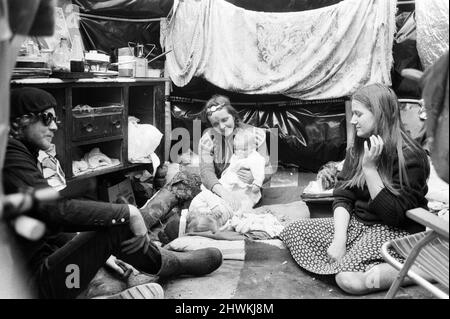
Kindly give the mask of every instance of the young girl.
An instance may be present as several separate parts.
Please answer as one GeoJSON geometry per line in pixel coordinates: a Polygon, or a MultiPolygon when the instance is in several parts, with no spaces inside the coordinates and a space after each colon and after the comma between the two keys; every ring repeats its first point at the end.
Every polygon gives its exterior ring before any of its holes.
{"type": "Polygon", "coordinates": [[[335,199],[333,205],[334,218],[326,218],[302,220],[295,222],[284,229],[280,236],[299,265],[309,271],[318,274],[335,274],[337,284],[345,291],[352,294],[361,294],[389,288],[398,271],[383,261],[380,250],[384,242],[424,230],[422,226],[407,218],[404,212],[415,207],[427,208],[427,179],[429,175],[429,165],[426,154],[422,149],[406,132],[402,124],[396,95],[392,90],[382,84],[372,84],[359,89],[352,97],[352,123],[355,127],[354,143],[348,151],[334,194],[335,199]]]}

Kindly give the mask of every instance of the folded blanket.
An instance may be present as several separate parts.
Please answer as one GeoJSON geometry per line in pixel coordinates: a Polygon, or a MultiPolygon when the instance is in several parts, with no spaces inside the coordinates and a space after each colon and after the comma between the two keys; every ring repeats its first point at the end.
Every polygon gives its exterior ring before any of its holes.
{"type": "Polygon", "coordinates": [[[188,251],[211,247],[218,248],[222,253],[224,259],[241,260],[245,260],[245,245],[244,240],[236,240],[232,241],[226,240],[219,240],[208,238],[201,236],[183,236],[178,238],[177,238],[164,247],[165,248],[170,250],[181,251],[188,251]]]}

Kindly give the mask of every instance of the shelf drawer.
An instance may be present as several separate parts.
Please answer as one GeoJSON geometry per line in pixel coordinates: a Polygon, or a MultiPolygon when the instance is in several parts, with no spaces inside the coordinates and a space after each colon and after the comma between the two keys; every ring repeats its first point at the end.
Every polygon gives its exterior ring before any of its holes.
{"type": "Polygon", "coordinates": [[[119,136],[123,135],[123,120],[122,112],[116,113],[94,114],[78,115],[73,114],[73,131],[72,137],[73,141],[80,141],[94,138],[98,138],[115,136],[119,136]]]}

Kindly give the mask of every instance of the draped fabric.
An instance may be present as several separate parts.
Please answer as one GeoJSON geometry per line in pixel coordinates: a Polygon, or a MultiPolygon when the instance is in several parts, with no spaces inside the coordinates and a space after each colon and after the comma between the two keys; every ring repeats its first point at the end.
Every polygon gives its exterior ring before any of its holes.
{"type": "Polygon", "coordinates": [[[449,4],[447,0],[421,0],[416,2],[417,47],[418,53],[422,64],[425,69],[434,64],[445,52],[449,50],[449,4]]]}
{"type": "Polygon", "coordinates": [[[161,45],[167,50],[173,50],[166,57],[166,72],[177,86],[184,86],[195,76],[203,77],[213,84],[223,89],[248,94],[283,94],[290,97],[302,99],[323,99],[340,97],[350,95],[361,86],[369,83],[378,82],[391,85],[390,70],[392,63],[392,47],[395,24],[396,1],[384,0],[346,0],[334,5],[309,11],[281,13],[256,12],[239,8],[223,0],[186,0],[174,4],[175,12],[168,24],[161,24],[161,45]]]}

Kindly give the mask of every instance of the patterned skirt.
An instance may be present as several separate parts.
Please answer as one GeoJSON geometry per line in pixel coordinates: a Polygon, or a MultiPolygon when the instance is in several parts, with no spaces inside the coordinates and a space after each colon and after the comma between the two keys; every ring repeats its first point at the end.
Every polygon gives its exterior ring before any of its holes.
{"type": "MultiPolygon", "coordinates": [[[[324,275],[336,274],[340,272],[365,272],[375,265],[385,262],[381,254],[381,246],[388,241],[411,234],[407,231],[381,224],[367,225],[359,221],[352,215],[349,224],[347,234],[346,255],[339,261],[330,263],[326,252],[332,242],[334,233],[334,218],[325,218],[307,219],[299,220],[287,226],[279,236],[284,243],[299,266],[313,273],[324,275]]],[[[404,259],[398,254],[391,252],[398,260],[404,259]]]]}

